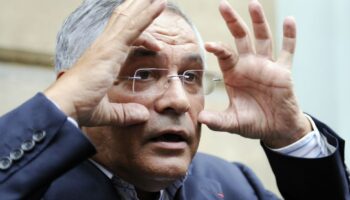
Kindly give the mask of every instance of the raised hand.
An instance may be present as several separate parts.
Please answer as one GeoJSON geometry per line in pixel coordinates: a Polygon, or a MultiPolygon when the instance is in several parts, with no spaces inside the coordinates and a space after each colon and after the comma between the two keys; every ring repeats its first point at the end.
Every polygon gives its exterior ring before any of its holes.
{"type": "Polygon", "coordinates": [[[248,32],[247,25],[230,5],[226,0],[220,2],[220,12],[235,40],[237,52],[222,44],[218,43],[206,43],[206,49],[217,56],[220,67],[223,74],[226,90],[230,100],[229,106],[224,112],[216,112],[202,111],[199,116],[199,121],[214,130],[236,133],[244,137],[260,139],[269,146],[275,148],[282,147],[295,142],[311,130],[311,126],[298,105],[293,89],[293,83],[291,75],[292,60],[295,48],[296,40],[296,25],[294,19],[290,17],[285,19],[283,27],[284,35],[283,42],[283,46],[279,56],[276,61],[272,57],[272,36],[261,6],[258,1],[251,1],[249,5],[249,10],[251,17],[254,31],[255,41],[255,46],[248,32]]]}
{"type": "Polygon", "coordinates": [[[128,54],[130,47],[134,45],[141,45],[155,51],[160,50],[160,46],[156,42],[152,42],[149,35],[141,34],[164,9],[166,4],[166,0],[126,0],[123,4],[117,7],[113,13],[104,31],[74,65],[70,70],[69,70],[43,93],[58,104],[63,111],[68,115],[76,119],[81,126],[116,125],[127,125],[141,122],[147,120],[149,116],[148,110],[141,105],[133,103],[122,104],[110,103],[106,95],[107,91],[112,86],[115,79],[128,54]]]}

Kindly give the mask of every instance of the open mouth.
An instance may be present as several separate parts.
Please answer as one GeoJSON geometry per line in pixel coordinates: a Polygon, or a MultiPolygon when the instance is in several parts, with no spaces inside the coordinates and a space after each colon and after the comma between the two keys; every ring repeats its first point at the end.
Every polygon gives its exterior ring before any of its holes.
{"type": "Polygon", "coordinates": [[[186,142],[185,138],[178,134],[168,133],[164,134],[162,134],[162,135],[151,139],[151,141],[156,142],[186,142]]]}
{"type": "Polygon", "coordinates": [[[180,130],[181,131],[175,130],[164,130],[153,135],[153,137],[148,140],[150,143],[156,150],[164,153],[164,152],[173,154],[174,153],[183,153],[191,144],[190,140],[190,136],[187,132],[180,130]]]}

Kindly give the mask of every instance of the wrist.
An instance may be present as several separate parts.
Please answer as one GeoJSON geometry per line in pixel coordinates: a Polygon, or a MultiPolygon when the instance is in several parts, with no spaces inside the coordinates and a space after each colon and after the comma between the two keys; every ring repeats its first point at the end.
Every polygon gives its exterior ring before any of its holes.
{"type": "Polygon", "coordinates": [[[72,118],[76,121],[77,121],[77,117],[76,110],[73,104],[68,102],[72,102],[68,99],[67,95],[62,94],[55,89],[54,90],[54,86],[55,85],[51,86],[42,93],[50,100],[67,116],[72,118]]]}
{"type": "Polygon", "coordinates": [[[294,143],[298,141],[313,130],[312,125],[308,118],[302,113],[302,117],[298,118],[300,119],[298,123],[296,123],[301,125],[299,127],[290,134],[282,133],[280,137],[276,138],[268,138],[262,141],[267,147],[276,149],[285,147],[294,143]]]}

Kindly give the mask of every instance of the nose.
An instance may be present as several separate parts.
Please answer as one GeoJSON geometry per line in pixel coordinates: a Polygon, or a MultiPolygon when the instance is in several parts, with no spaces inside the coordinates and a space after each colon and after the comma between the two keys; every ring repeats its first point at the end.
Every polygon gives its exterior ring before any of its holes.
{"type": "Polygon", "coordinates": [[[178,78],[170,78],[168,79],[167,88],[166,88],[164,93],[156,100],[155,104],[155,108],[157,112],[161,113],[168,112],[172,112],[177,114],[181,114],[187,112],[190,108],[190,103],[188,98],[189,98],[184,88],[183,88],[181,80],[177,77],[178,78]]]}

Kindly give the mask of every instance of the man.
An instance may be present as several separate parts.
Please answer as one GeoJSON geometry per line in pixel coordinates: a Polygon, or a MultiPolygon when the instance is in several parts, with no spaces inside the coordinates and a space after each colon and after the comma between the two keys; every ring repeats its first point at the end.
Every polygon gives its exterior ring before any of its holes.
{"type": "Polygon", "coordinates": [[[36,96],[25,104],[0,119],[1,134],[0,153],[0,194],[3,199],[277,199],[274,195],[264,189],[260,182],[248,168],[240,164],[232,164],[211,156],[196,153],[200,138],[201,123],[215,130],[239,134],[245,137],[261,139],[277,179],[282,195],[287,199],[349,199],[349,183],[343,162],[343,141],[325,125],[303,114],[297,103],[293,89],[290,70],[295,46],[296,29],[293,18],[287,18],[284,24],[283,50],[276,62],[272,58],[271,35],[260,4],[254,0],[249,5],[257,44],[253,45],[246,25],[226,1],[220,2],[220,11],[236,41],[237,52],[219,43],[207,43],[204,48],[218,57],[230,104],[225,112],[204,112],[204,88],[202,78],[209,84],[216,79],[208,79],[206,75],[200,38],[193,26],[177,8],[163,0],[127,0],[123,3],[117,1],[87,0],[67,20],[58,37],[56,66],[59,73],[58,80],[42,94],[36,96]]]}

